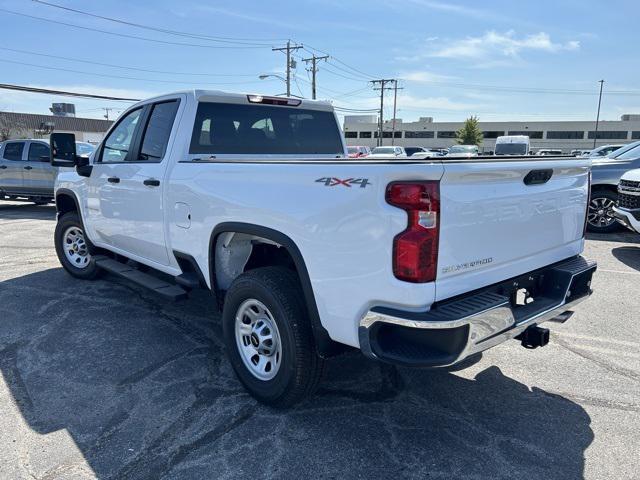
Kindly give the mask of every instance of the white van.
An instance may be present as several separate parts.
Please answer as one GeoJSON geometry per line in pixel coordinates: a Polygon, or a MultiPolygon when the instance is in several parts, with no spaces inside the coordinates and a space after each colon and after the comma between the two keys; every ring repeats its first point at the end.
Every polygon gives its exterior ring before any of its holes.
{"type": "Polygon", "coordinates": [[[495,151],[495,155],[525,155],[529,154],[530,142],[529,136],[521,135],[515,135],[511,136],[500,136],[496,138],[495,151]]]}

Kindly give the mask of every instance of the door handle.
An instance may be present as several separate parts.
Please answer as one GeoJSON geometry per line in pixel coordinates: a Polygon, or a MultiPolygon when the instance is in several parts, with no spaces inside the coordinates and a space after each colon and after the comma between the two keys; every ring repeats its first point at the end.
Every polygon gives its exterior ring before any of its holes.
{"type": "Polygon", "coordinates": [[[120,178],[116,177],[108,177],[107,180],[110,183],[118,183],[120,182],[120,178]]]}
{"type": "Polygon", "coordinates": [[[30,170],[34,168],[30,166],[26,166],[22,168],[26,169],[24,170],[30,170]]]}
{"type": "Polygon", "coordinates": [[[156,179],[145,179],[143,182],[144,185],[149,186],[158,186],[160,185],[160,181],[156,179]]]}

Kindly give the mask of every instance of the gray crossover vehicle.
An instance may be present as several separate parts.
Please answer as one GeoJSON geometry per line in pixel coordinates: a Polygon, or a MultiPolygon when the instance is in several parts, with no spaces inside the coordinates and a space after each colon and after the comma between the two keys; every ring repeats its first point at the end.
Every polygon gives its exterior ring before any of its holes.
{"type": "Polygon", "coordinates": [[[38,204],[45,204],[53,201],[54,191],[54,184],[57,168],[51,166],[49,162],[49,145],[46,140],[32,139],[34,140],[10,140],[0,143],[0,200],[21,200],[32,201],[38,204]]]}
{"type": "Polygon", "coordinates": [[[627,145],[611,153],[606,157],[593,159],[591,193],[587,223],[588,230],[592,232],[604,233],[616,230],[619,226],[614,215],[613,209],[618,199],[617,187],[622,175],[629,170],[640,168],[640,141],[627,145]]]}

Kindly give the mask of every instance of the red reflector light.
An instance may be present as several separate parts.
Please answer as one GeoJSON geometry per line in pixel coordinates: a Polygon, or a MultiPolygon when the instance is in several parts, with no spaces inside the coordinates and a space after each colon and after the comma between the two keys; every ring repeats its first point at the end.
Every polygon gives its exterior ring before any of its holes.
{"type": "Polygon", "coordinates": [[[439,186],[439,181],[412,181],[408,182],[393,182],[388,185],[386,191],[386,202],[406,211],[408,218],[408,227],[394,238],[393,251],[393,269],[395,277],[406,282],[421,283],[430,282],[436,280],[438,252],[440,206],[439,186]]]}
{"type": "Polygon", "coordinates": [[[256,103],[272,105],[293,106],[299,106],[302,101],[298,99],[285,98],[279,97],[265,97],[261,95],[247,95],[247,98],[250,103],[256,103]]]}

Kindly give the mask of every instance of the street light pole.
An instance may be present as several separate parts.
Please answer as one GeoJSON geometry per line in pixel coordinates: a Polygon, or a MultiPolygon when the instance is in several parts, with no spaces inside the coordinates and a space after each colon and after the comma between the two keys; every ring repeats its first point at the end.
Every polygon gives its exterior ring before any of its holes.
{"type": "Polygon", "coordinates": [[[596,143],[598,135],[599,119],[603,89],[604,80],[599,80],[600,86],[599,99],[598,103],[597,114],[595,126],[595,130],[593,146],[594,150],[596,147],[596,143]]]}

